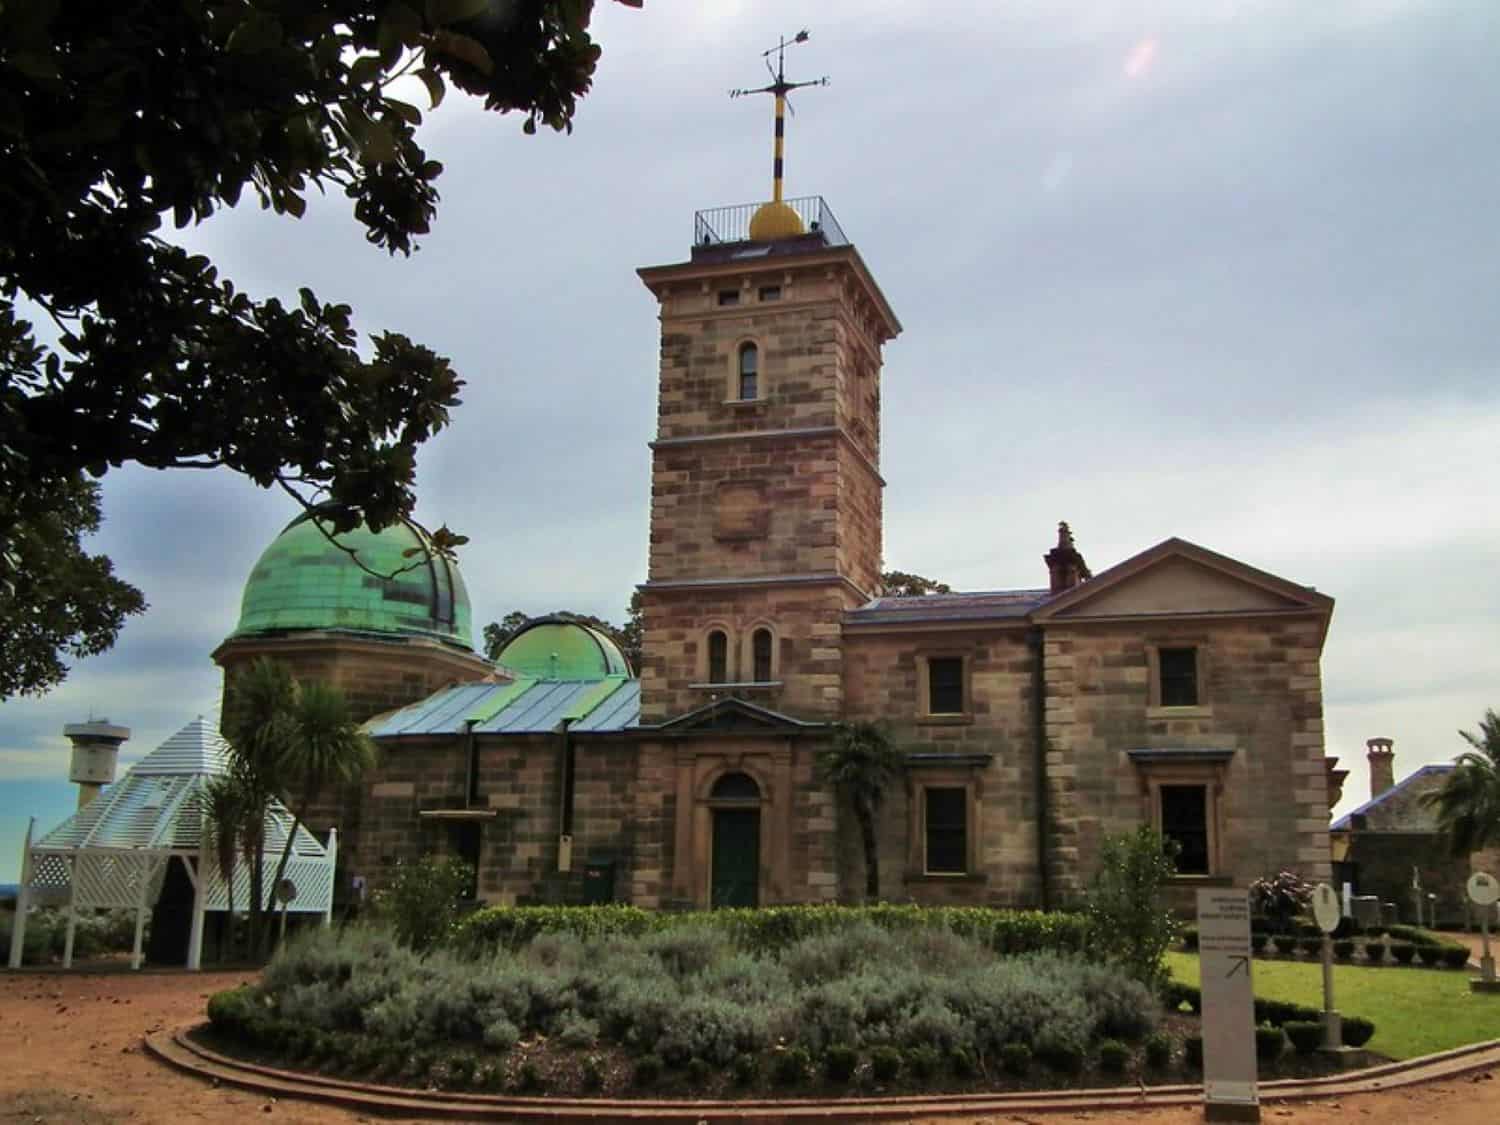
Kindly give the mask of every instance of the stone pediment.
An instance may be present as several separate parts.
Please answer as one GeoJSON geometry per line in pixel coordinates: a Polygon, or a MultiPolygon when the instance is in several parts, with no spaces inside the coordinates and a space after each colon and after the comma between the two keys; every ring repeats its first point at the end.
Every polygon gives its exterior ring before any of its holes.
{"type": "Polygon", "coordinates": [[[643,732],[675,736],[709,734],[751,734],[755,735],[804,734],[822,729],[824,724],[800,720],[737,698],[722,698],[653,727],[640,727],[643,732]]]}
{"type": "Polygon", "coordinates": [[[1182,540],[1171,539],[1116,566],[1047,603],[1034,614],[1035,620],[1058,622],[1093,619],[1161,616],[1278,613],[1330,613],[1334,601],[1325,595],[1182,540]]]}

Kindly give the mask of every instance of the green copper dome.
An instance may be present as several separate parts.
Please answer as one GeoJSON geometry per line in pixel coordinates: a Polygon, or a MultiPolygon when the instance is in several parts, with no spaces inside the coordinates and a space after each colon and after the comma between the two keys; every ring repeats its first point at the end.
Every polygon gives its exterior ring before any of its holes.
{"type": "Polygon", "coordinates": [[[560,618],[541,618],[529,623],[508,640],[497,656],[497,663],[521,675],[538,679],[563,680],[590,680],[629,675],[628,665],[618,645],[603,632],[581,623],[560,618]]]}
{"type": "Polygon", "coordinates": [[[433,550],[428,534],[411,520],[399,521],[376,534],[364,526],[336,537],[343,550],[331,543],[308,513],[292,521],[262,554],[245,585],[236,637],[307,630],[335,630],[375,634],[429,637],[472,651],[470,608],[466,589],[456,566],[433,550]]]}

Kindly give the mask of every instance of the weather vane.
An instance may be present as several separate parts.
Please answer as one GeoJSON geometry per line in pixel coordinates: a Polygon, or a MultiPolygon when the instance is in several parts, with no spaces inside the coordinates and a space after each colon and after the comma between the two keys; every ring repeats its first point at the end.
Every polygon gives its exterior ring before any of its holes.
{"type": "MultiPolygon", "coordinates": [[[[733,89],[728,94],[732,98],[761,93],[772,93],[775,98],[773,185],[773,201],[780,203],[783,198],[783,163],[784,117],[790,91],[805,87],[829,85],[829,77],[801,82],[787,82],[784,71],[784,53],[789,43],[783,35],[776,46],[762,52],[762,58],[773,80],[769,86],[755,89],[733,89]],[[773,71],[769,59],[772,54],[777,55],[777,63],[773,71]]],[[[809,41],[809,31],[803,28],[789,41],[793,45],[809,41]]]]}

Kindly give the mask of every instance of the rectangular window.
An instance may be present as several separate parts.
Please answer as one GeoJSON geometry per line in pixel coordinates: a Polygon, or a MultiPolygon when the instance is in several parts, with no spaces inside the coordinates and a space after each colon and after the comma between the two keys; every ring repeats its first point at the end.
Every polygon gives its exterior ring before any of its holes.
{"type": "Polygon", "coordinates": [[[781,299],[782,291],[779,285],[761,286],[758,291],[759,300],[763,302],[776,301],[781,299]]]}
{"type": "Polygon", "coordinates": [[[738,290],[720,290],[717,295],[718,305],[721,307],[734,306],[739,304],[740,295],[738,290]]]}
{"type": "Polygon", "coordinates": [[[1176,862],[1178,872],[1187,875],[1206,875],[1210,873],[1208,811],[1208,793],[1206,785],[1161,785],[1159,789],[1161,831],[1164,838],[1175,841],[1179,849],[1176,862]]]}
{"type": "Polygon", "coordinates": [[[926,788],[924,792],[925,812],[926,872],[936,874],[963,874],[967,872],[968,835],[967,830],[967,791],[963,788],[926,788]]]}
{"type": "Polygon", "coordinates": [[[1197,650],[1193,648],[1162,648],[1158,650],[1159,673],[1160,707],[1193,707],[1199,704],[1199,690],[1197,670],[1197,650]]]}
{"type": "Polygon", "coordinates": [[[928,712],[933,715],[952,714],[963,714],[965,710],[963,658],[959,657],[930,657],[928,661],[928,712]]]}

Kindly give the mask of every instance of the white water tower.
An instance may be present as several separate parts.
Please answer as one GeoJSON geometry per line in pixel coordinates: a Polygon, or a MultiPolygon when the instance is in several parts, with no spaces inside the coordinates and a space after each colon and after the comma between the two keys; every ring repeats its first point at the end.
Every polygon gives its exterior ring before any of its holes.
{"type": "Polygon", "coordinates": [[[119,746],[131,736],[130,728],[112,724],[106,719],[65,725],[64,733],[73,744],[69,780],[79,786],[77,808],[81,809],[96,797],[102,788],[115,780],[119,746]]]}

